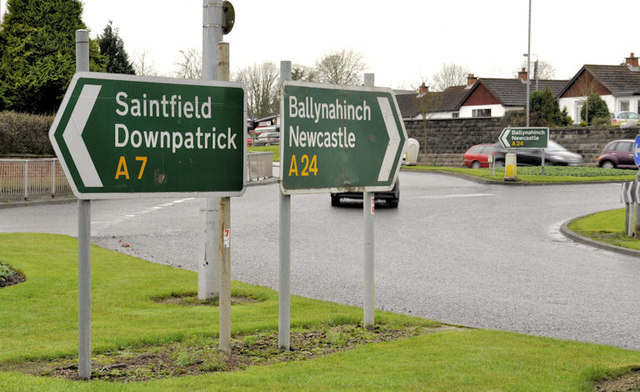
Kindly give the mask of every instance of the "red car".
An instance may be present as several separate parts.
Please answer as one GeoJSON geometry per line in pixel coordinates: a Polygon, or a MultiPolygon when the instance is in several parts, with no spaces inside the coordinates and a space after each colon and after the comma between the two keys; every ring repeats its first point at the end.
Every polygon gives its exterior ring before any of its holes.
{"type": "Polygon", "coordinates": [[[471,168],[485,168],[489,167],[489,155],[495,154],[496,148],[496,144],[481,144],[473,146],[466,151],[464,155],[464,166],[471,168]]]}

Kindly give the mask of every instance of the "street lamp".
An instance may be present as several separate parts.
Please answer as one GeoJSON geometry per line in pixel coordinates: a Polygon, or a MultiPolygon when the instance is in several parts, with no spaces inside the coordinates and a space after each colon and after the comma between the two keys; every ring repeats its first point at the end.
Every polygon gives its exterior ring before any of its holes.
{"type": "Polygon", "coordinates": [[[528,46],[526,55],[527,57],[527,77],[526,100],[526,127],[529,127],[530,123],[530,102],[529,104],[530,96],[530,79],[529,75],[530,71],[531,43],[531,0],[529,0],[528,25],[528,46]]]}

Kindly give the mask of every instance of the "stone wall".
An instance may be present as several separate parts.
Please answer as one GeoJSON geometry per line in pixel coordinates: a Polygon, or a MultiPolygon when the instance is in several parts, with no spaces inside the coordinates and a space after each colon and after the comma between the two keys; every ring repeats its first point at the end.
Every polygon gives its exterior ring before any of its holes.
{"type": "MultiPolygon", "coordinates": [[[[501,131],[505,126],[502,118],[463,118],[465,119],[415,120],[404,121],[408,136],[416,139],[420,145],[419,163],[428,165],[441,166],[462,166],[464,153],[472,145],[497,142],[501,131]],[[425,145],[427,146],[425,157],[425,145]]],[[[550,129],[550,138],[571,151],[581,154],[584,158],[584,166],[593,166],[600,152],[607,142],[617,139],[634,139],[640,132],[638,127],[623,129],[616,127],[568,127],[550,129]]]]}

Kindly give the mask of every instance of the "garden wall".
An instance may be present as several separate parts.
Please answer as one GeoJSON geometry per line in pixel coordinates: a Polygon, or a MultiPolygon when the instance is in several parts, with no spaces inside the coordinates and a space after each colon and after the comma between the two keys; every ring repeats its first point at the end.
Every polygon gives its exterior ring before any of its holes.
{"type": "MultiPolygon", "coordinates": [[[[413,120],[405,120],[405,126],[409,137],[415,138],[420,144],[420,150],[419,163],[428,165],[441,166],[462,166],[464,153],[471,145],[497,142],[501,131],[505,126],[502,118],[465,118],[463,119],[413,120]],[[425,145],[427,146],[425,155],[425,145]]],[[[574,127],[550,128],[550,138],[562,145],[569,150],[581,154],[584,158],[584,166],[593,166],[600,152],[607,142],[616,139],[634,139],[640,132],[640,128],[636,127],[624,129],[612,127],[574,127]]]]}

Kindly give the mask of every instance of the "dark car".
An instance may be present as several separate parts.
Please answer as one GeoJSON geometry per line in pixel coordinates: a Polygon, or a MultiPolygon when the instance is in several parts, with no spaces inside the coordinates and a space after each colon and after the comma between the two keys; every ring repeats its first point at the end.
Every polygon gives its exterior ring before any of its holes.
{"type": "MultiPolygon", "coordinates": [[[[489,156],[494,155],[498,147],[496,144],[479,144],[471,147],[465,152],[463,165],[470,168],[484,168],[489,167],[489,156]]],[[[504,163],[504,160],[500,161],[504,163]]]]}
{"type": "MultiPolygon", "coordinates": [[[[392,190],[383,192],[374,192],[375,200],[384,200],[390,208],[397,208],[399,203],[400,194],[399,187],[399,183],[400,181],[398,177],[392,190]]],[[[363,192],[343,192],[341,193],[331,193],[331,206],[339,206],[341,202],[341,199],[363,199],[363,192]]]]}
{"type": "MultiPolygon", "coordinates": [[[[554,141],[548,140],[548,148],[544,150],[545,160],[545,165],[570,166],[577,166],[581,164],[584,158],[581,155],[571,152],[554,141]]],[[[496,166],[504,166],[505,153],[510,152],[516,153],[517,157],[517,165],[528,166],[541,166],[542,158],[542,150],[538,149],[505,149],[499,146],[495,154],[495,158],[496,166]]]]}
{"type": "Polygon", "coordinates": [[[637,169],[638,167],[635,163],[633,150],[634,140],[615,140],[608,143],[604,148],[596,161],[596,166],[603,168],[614,168],[637,169]]]}

